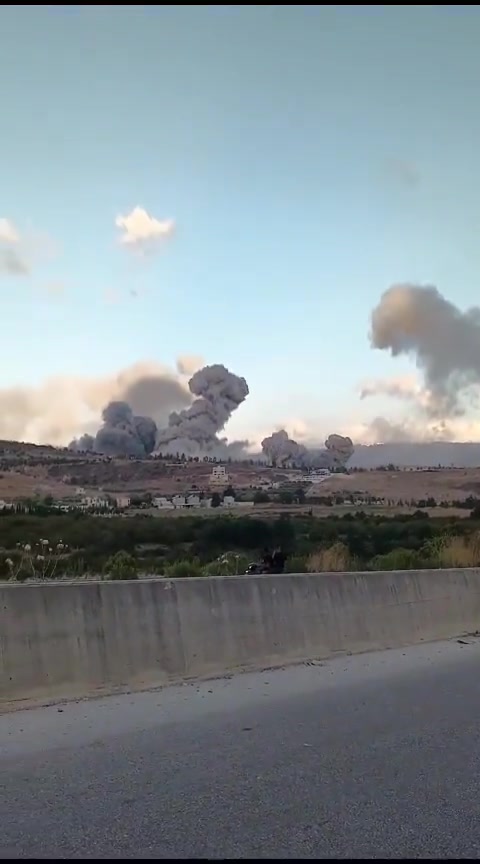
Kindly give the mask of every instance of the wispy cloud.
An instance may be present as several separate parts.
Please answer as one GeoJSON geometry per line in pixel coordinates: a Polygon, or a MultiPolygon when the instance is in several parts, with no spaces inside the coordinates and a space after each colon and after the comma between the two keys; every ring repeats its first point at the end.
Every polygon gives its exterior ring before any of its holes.
{"type": "Polygon", "coordinates": [[[10,276],[30,276],[38,265],[57,257],[58,251],[52,239],[46,234],[29,228],[21,231],[10,218],[0,217],[0,273],[10,276]]]}
{"type": "Polygon", "coordinates": [[[16,227],[11,220],[4,218],[0,218],[0,272],[14,276],[25,276],[29,274],[31,270],[31,266],[24,243],[16,227]]]}

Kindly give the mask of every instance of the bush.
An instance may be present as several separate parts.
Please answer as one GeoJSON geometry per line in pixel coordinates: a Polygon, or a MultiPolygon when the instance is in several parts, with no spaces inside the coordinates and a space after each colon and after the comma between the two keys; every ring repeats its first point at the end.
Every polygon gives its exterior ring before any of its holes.
{"type": "Polygon", "coordinates": [[[175,562],[166,568],[165,575],[170,578],[185,578],[198,577],[204,575],[200,564],[195,558],[192,562],[187,560],[175,562]]]}
{"type": "Polygon", "coordinates": [[[442,568],[463,568],[476,567],[480,565],[480,534],[476,533],[470,537],[453,537],[445,538],[444,542],[439,543],[435,566],[442,568]]]}
{"type": "Polygon", "coordinates": [[[378,555],[373,558],[369,565],[369,569],[376,571],[405,570],[416,569],[422,566],[419,560],[419,554],[411,549],[399,548],[382,555],[378,555]]]}
{"type": "Polygon", "coordinates": [[[109,558],[105,566],[104,571],[110,580],[124,580],[137,579],[138,577],[136,561],[132,555],[124,551],[120,551],[109,558]]]}
{"type": "Polygon", "coordinates": [[[311,554],[306,561],[307,572],[347,572],[355,569],[355,563],[350,554],[348,547],[343,542],[337,542],[325,549],[321,549],[311,554]]]}
{"type": "Polygon", "coordinates": [[[286,566],[286,572],[293,574],[303,573],[307,572],[307,565],[305,557],[299,556],[298,555],[287,559],[286,566]]]}

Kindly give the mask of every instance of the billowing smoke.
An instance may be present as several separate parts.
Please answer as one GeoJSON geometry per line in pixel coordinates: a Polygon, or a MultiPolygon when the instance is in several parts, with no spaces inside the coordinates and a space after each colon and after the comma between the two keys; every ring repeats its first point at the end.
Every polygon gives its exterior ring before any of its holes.
{"type": "Polygon", "coordinates": [[[469,387],[480,384],[480,308],[475,307],[463,312],[443,297],[435,287],[404,284],[393,286],[386,291],[371,316],[371,340],[373,347],[391,352],[392,356],[404,355],[413,356],[417,366],[423,373],[430,397],[428,410],[431,415],[443,418],[461,415],[464,409],[462,402],[469,387]]]}
{"type": "Polygon", "coordinates": [[[355,450],[350,438],[335,434],[330,435],[325,442],[325,449],[308,448],[290,438],[285,430],[280,430],[265,438],[261,443],[263,453],[271,463],[278,466],[295,465],[307,468],[332,468],[346,465],[355,450]]]}
{"type": "Polygon", "coordinates": [[[263,439],[261,443],[262,450],[269,462],[277,466],[284,466],[292,463],[301,464],[306,457],[307,453],[307,448],[290,438],[287,432],[283,429],[272,433],[270,436],[263,439]]]}
{"type": "MultiPolygon", "coordinates": [[[[170,412],[167,426],[160,427],[152,417],[156,418],[156,397],[163,401],[163,390],[168,383],[176,387],[176,382],[161,381],[162,389],[160,393],[158,378],[141,380],[141,393],[137,393],[138,382],[134,382],[125,394],[125,399],[112,401],[103,411],[103,424],[94,437],[88,433],[69,445],[74,449],[87,449],[111,455],[123,455],[143,457],[155,451],[162,454],[210,455],[239,457],[245,455],[245,442],[235,442],[229,444],[218,436],[233,412],[245,399],[249,392],[245,379],[232,373],[222,365],[216,364],[198,369],[192,376],[189,382],[190,399],[195,397],[188,408],[170,412]],[[142,410],[142,415],[136,415],[132,409],[134,401],[142,410]]],[[[196,365],[198,358],[181,358],[179,363],[184,371],[190,365],[196,365]]]]}
{"type": "MultiPolygon", "coordinates": [[[[132,384],[128,395],[136,400],[133,407],[131,399],[115,400],[109,402],[103,412],[103,424],[95,435],[87,434],[71,444],[71,448],[89,450],[113,456],[127,455],[142,458],[152,453],[171,455],[182,453],[188,456],[212,455],[218,458],[238,458],[253,457],[252,453],[247,451],[248,442],[230,442],[219,436],[233,413],[243,402],[250,392],[245,379],[232,373],[222,364],[206,365],[195,371],[189,382],[191,404],[182,410],[170,412],[167,427],[155,422],[156,414],[155,395],[163,398],[164,378],[160,390],[154,381],[150,388],[144,378],[141,382],[142,402],[135,389],[138,382],[132,384]],[[143,411],[137,414],[133,408],[140,405],[143,411]]],[[[325,449],[309,448],[291,439],[283,429],[262,441],[262,457],[277,465],[294,464],[303,467],[332,467],[346,465],[354,450],[351,439],[338,435],[330,435],[325,442],[325,449]]]]}
{"type": "Polygon", "coordinates": [[[72,442],[71,449],[90,450],[112,456],[121,455],[143,458],[151,453],[155,447],[157,428],[155,421],[149,417],[135,415],[126,401],[111,401],[102,412],[103,424],[94,437],[88,434],[83,436],[77,441],[72,442]]]}
{"type": "Polygon", "coordinates": [[[343,466],[348,462],[354,451],[354,446],[350,437],[340,435],[336,433],[329,435],[325,442],[326,451],[332,462],[332,465],[343,466]]]}
{"type": "Polygon", "coordinates": [[[189,382],[189,390],[195,398],[189,408],[170,414],[167,428],[159,430],[157,438],[157,451],[164,454],[173,454],[180,452],[190,455],[209,454],[220,454],[227,451],[229,446],[224,440],[218,437],[218,433],[222,431],[232,414],[250,393],[245,379],[234,374],[221,364],[213,364],[196,371],[189,382]]]}

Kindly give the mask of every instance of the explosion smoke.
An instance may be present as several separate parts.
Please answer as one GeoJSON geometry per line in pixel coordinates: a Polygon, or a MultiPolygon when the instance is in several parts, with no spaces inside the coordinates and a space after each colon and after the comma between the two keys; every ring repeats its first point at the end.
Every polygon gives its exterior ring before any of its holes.
{"type": "Polygon", "coordinates": [[[445,418],[463,414],[462,397],[469,386],[480,383],[480,308],[474,307],[464,312],[445,299],[435,287],[404,284],[393,286],[386,291],[371,316],[371,345],[381,350],[390,350],[392,356],[411,355],[415,358],[417,367],[423,371],[425,382],[431,397],[428,408],[430,415],[445,418]]]}
{"type": "Polygon", "coordinates": [[[285,430],[281,430],[268,437],[261,442],[262,450],[272,464],[281,465],[294,464],[306,468],[331,468],[345,465],[354,452],[353,444],[350,438],[335,434],[330,435],[325,442],[325,449],[310,449],[290,438],[285,430]]]}
{"type": "Polygon", "coordinates": [[[72,442],[71,449],[82,450],[91,450],[112,456],[119,455],[133,456],[141,458],[150,454],[155,446],[157,430],[156,423],[152,418],[135,415],[129,405],[123,401],[111,401],[102,412],[103,424],[94,437],[88,434],[83,436],[77,441],[72,442]]]}
{"type": "Polygon", "coordinates": [[[221,364],[214,364],[197,370],[189,381],[189,388],[193,396],[197,397],[189,408],[170,414],[168,428],[159,431],[157,439],[157,451],[164,454],[183,452],[189,455],[212,453],[228,450],[228,445],[218,437],[218,433],[223,429],[231,415],[248,396],[249,390],[246,380],[232,373],[221,364]]]}
{"type": "MultiPolygon", "coordinates": [[[[85,435],[70,445],[74,449],[91,450],[109,455],[126,455],[142,458],[153,452],[169,455],[181,453],[191,456],[215,455],[221,457],[244,458],[248,455],[245,448],[248,442],[228,442],[218,436],[234,412],[250,393],[245,379],[232,373],[222,364],[214,364],[200,369],[193,374],[189,382],[189,389],[194,399],[188,408],[170,413],[167,428],[158,428],[152,417],[135,415],[127,401],[116,400],[109,403],[103,411],[103,424],[95,436],[85,435]]],[[[332,434],[326,441],[324,450],[308,448],[289,438],[288,434],[283,430],[274,434],[262,442],[263,455],[274,464],[294,463],[304,467],[330,467],[346,464],[353,452],[352,439],[332,434]]],[[[151,405],[149,411],[154,414],[155,406],[151,405]]],[[[149,392],[142,385],[142,393],[149,392]]]]}

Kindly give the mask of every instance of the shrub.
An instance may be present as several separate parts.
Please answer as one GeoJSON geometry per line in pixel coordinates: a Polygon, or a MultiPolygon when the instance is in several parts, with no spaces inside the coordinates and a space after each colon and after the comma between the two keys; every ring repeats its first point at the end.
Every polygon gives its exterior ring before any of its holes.
{"type": "Polygon", "coordinates": [[[286,572],[294,574],[299,573],[303,573],[307,572],[307,563],[305,557],[299,556],[294,556],[287,559],[286,566],[286,572]]]}
{"type": "Polygon", "coordinates": [[[476,533],[468,537],[453,537],[445,538],[444,542],[438,544],[438,549],[436,563],[439,568],[476,567],[480,565],[480,534],[476,533]]]}
{"type": "Polygon", "coordinates": [[[340,542],[337,542],[326,548],[321,549],[309,555],[306,562],[306,566],[307,572],[343,572],[350,571],[355,569],[355,563],[346,545],[340,542]]]}
{"type": "Polygon", "coordinates": [[[118,552],[109,558],[105,566],[104,571],[110,580],[129,580],[138,578],[137,567],[137,563],[134,557],[123,550],[118,552]]]}
{"type": "Polygon", "coordinates": [[[198,559],[195,559],[191,561],[186,560],[182,561],[176,561],[165,569],[165,576],[172,578],[183,578],[196,577],[204,575],[198,559]]]}
{"type": "Polygon", "coordinates": [[[369,569],[377,571],[402,570],[417,569],[420,565],[418,553],[411,549],[399,548],[387,553],[375,556],[371,561],[369,565],[369,569]]]}

